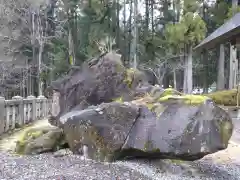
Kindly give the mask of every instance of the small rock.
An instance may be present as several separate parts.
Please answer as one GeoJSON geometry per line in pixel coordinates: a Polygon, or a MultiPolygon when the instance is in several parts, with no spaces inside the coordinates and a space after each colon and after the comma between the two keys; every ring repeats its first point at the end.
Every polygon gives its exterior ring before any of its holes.
{"type": "Polygon", "coordinates": [[[72,155],[73,154],[71,150],[70,152],[70,149],[61,149],[59,150],[55,152],[54,152],[53,156],[56,157],[61,157],[69,155],[72,155]]]}

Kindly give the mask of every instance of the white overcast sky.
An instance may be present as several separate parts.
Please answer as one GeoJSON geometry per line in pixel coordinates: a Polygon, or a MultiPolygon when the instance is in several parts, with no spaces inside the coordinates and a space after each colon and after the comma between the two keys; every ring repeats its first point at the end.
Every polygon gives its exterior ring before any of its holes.
{"type": "MultiPolygon", "coordinates": [[[[144,0],[139,0],[138,3],[138,12],[142,15],[144,15],[145,11],[145,5],[144,0]]],[[[124,5],[126,6],[126,19],[128,19],[130,14],[130,5],[128,4],[124,5]]],[[[217,1],[215,0],[205,0],[209,5],[214,3],[217,1]]],[[[120,12],[120,19],[123,19],[124,8],[122,8],[120,12]]],[[[155,10],[154,12],[155,16],[156,16],[160,15],[159,10],[155,10]]],[[[123,0],[119,2],[123,4],[123,1],[123,0]]]]}

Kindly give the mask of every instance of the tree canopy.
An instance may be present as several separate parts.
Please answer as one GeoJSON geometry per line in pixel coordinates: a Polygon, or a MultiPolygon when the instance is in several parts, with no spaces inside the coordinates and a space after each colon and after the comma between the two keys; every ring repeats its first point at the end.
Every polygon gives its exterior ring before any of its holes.
{"type": "MultiPolygon", "coordinates": [[[[30,0],[12,0],[10,1],[2,1],[1,7],[5,9],[0,17],[1,25],[1,33],[5,37],[1,40],[8,43],[3,47],[8,55],[17,59],[26,59],[28,66],[35,67],[30,73],[31,78],[40,79],[46,87],[52,80],[68,71],[69,68],[74,65],[80,65],[85,61],[101,53],[113,50],[122,54],[122,59],[126,66],[130,66],[133,60],[134,54],[137,54],[137,60],[139,68],[150,69],[160,76],[163,84],[176,84],[176,78],[180,78],[178,88],[182,88],[186,63],[182,63],[185,57],[189,56],[190,49],[221,25],[230,17],[239,11],[239,7],[232,8],[231,1],[217,1],[213,4],[212,1],[194,0],[175,1],[167,0],[138,0],[138,11],[134,11],[134,0],[90,0],[86,1],[80,0],[54,0],[34,2],[30,0]],[[133,40],[137,40],[137,45],[135,49],[133,40]],[[137,31],[133,30],[136,26],[137,31]]],[[[205,65],[199,55],[192,53],[192,74],[193,86],[203,86],[204,80],[198,77],[202,74],[205,65]]],[[[212,50],[208,57],[212,63],[207,65],[210,71],[208,84],[214,83],[217,71],[213,68],[216,64],[217,56],[216,50],[212,50]]]]}

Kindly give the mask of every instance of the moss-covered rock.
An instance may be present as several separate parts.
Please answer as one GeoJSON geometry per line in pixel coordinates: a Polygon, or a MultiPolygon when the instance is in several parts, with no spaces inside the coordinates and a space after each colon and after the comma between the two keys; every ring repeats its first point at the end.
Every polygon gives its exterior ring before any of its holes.
{"type": "Polygon", "coordinates": [[[170,88],[166,91],[169,92],[173,92],[174,95],[170,94],[165,96],[161,95],[159,96],[159,94],[156,96],[156,93],[153,93],[147,94],[142,98],[132,101],[132,103],[139,105],[143,105],[153,112],[155,112],[158,117],[165,109],[167,107],[166,104],[173,103],[177,103],[194,106],[203,104],[204,103],[208,100],[212,100],[209,97],[200,95],[183,95],[185,94],[177,95],[174,94],[181,94],[176,92],[178,91],[171,91],[170,88]],[[157,99],[156,97],[160,97],[157,99]]]}
{"type": "Polygon", "coordinates": [[[19,154],[37,154],[48,151],[53,151],[58,149],[65,144],[65,141],[62,130],[56,127],[45,126],[45,127],[36,128],[32,128],[28,129],[22,133],[16,143],[15,153],[19,154]]]}
{"type": "Polygon", "coordinates": [[[86,109],[82,111],[78,111],[70,112],[64,116],[66,120],[63,127],[66,138],[70,148],[74,153],[84,154],[84,146],[87,146],[88,157],[100,161],[112,161],[115,157],[115,151],[119,150],[124,143],[131,128],[138,115],[139,111],[139,107],[132,105],[126,105],[126,103],[121,103],[113,102],[111,103],[104,103],[98,106],[86,109]]]}
{"type": "MultiPolygon", "coordinates": [[[[215,103],[219,105],[230,106],[236,106],[237,104],[237,93],[237,89],[234,89],[230,90],[218,91],[208,94],[204,95],[210,97],[215,103]]],[[[240,97],[238,97],[239,98],[238,101],[240,105],[240,97]]]]}
{"type": "Polygon", "coordinates": [[[166,89],[165,89],[163,93],[162,93],[160,97],[163,97],[169,95],[176,95],[180,96],[184,94],[172,88],[168,88],[166,89]]]}
{"type": "MultiPolygon", "coordinates": [[[[237,89],[228,90],[218,91],[212,93],[200,95],[185,95],[182,93],[177,91],[172,88],[168,88],[164,90],[164,92],[159,91],[157,88],[153,88],[152,92],[149,94],[153,97],[157,97],[157,100],[158,98],[160,102],[164,102],[164,101],[176,98],[181,99],[181,98],[188,104],[198,104],[198,100],[199,102],[207,100],[207,98],[208,96],[208,99],[212,99],[212,101],[219,105],[230,106],[236,106],[237,104],[237,89]],[[157,90],[157,92],[159,93],[156,93],[156,89],[157,90]],[[183,97],[178,97],[181,96],[183,97]]],[[[238,101],[240,105],[240,95],[238,101]]]]}
{"type": "MultiPolygon", "coordinates": [[[[181,98],[177,96],[184,96],[184,98],[183,99],[191,104],[197,104],[199,103],[195,101],[200,101],[208,99],[206,97],[213,100],[213,102],[214,102],[219,105],[230,106],[236,106],[237,104],[237,89],[228,90],[218,91],[212,93],[200,95],[185,95],[182,93],[177,91],[172,88],[168,88],[163,91],[164,92],[159,91],[156,87],[154,90],[154,87],[152,91],[150,94],[151,96],[156,98],[160,100],[161,102],[167,100],[171,99],[174,95],[174,99],[176,96],[179,100],[181,98]],[[195,98],[194,99],[194,100],[191,99],[195,98]]],[[[240,97],[239,95],[238,99],[239,105],[240,103],[240,97]]]]}
{"type": "Polygon", "coordinates": [[[123,102],[123,97],[119,97],[114,99],[113,98],[113,102],[123,103],[124,101],[123,102]]]}
{"type": "Polygon", "coordinates": [[[55,112],[49,120],[49,123],[53,125],[57,125],[61,128],[61,124],[59,121],[60,117],[74,109],[82,110],[87,108],[90,106],[113,101],[113,99],[122,96],[124,101],[126,100],[129,101],[135,96],[136,90],[139,84],[148,84],[148,79],[145,73],[137,69],[128,69],[124,67],[121,61],[121,56],[113,52],[109,52],[101,55],[89,61],[84,62],[81,67],[76,67],[67,73],[65,77],[62,77],[51,83],[50,89],[54,91],[53,96],[56,97],[56,103],[53,103],[52,109],[57,111],[51,111],[55,112]]]}
{"type": "Polygon", "coordinates": [[[164,96],[160,98],[159,98],[158,102],[162,103],[172,101],[178,101],[184,104],[191,105],[199,105],[204,103],[208,100],[212,100],[209,97],[200,95],[184,95],[180,96],[172,95],[167,95],[165,96],[164,96]]]}
{"type": "Polygon", "coordinates": [[[138,156],[151,157],[151,153],[153,153],[155,157],[185,160],[191,161],[199,159],[205,156],[205,155],[213,153],[226,148],[232,133],[233,124],[229,114],[212,102],[209,97],[198,95],[183,95],[179,96],[175,95],[167,95],[161,98],[157,101],[150,96],[131,102],[139,105],[143,105],[140,109],[140,115],[132,128],[122,149],[137,149],[138,156]],[[153,152],[153,150],[160,148],[160,152],[153,152]]]}
{"type": "Polygon", "coordinates": [[[140,83],[146,81],[146,77],[144,73],[137,69],[129,68],[130,69],[126,69],[125,74],[125,80],[124,80],[127,84],[129,88],[134,88],[140,83]]]}
{"type": "Polygon", "coordinates": [[[232,133],[228,133],[233,131],[233,127],[231,122],[229,121],[219,121],[218,123],[218,127],[221,137],[223,146],[224,145],[226,145],[225,149],[226,147],[227,149],[227,145],[232,133]]]}

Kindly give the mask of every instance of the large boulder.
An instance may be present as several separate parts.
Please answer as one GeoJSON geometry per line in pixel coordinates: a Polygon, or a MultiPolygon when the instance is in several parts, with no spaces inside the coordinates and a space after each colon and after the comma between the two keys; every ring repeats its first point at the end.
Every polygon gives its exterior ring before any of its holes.
{"type": "Polygon", "coordinates": [[[103,104],[80,111],[73,111],[66,114],[60,118],[61,123],[64,124],[63,129],[66,136],[67,141],[71,150],[75,153],[83,153],[83,147],[85,144],[88,148],[88,154],[89,158],[102,161],[112,161],[115,157],[115,153],[120,150],[124,143],[132,127],[138,116],[139,112],[139,108],[135,105],[130,106],[122,103],[112,102],[114,103],[103,104]]]}
{"type": "Polygon", "coordinates": [[[149,79],[144,72],[133,69],[127,69],[122,65],[119,54],[107,53],[84,63],[82,67],[73,69],[63,78],[59,79],[52,84],[53,94],[53,101],[52,116],[49,120],[50,124],[54,125],[63,130],[64,136],[72,152],[85,155],[92,159],[103,161],[111,161],[123,158],[136,157],[170,158],[186,160],[195,160],[201,158],[206,155],[227,148],[229,140],[232,134],[233,128],[232,120],[228,114],[214,103],[211,98],[205,96],[195,95],[185,95],[171,88],[165,89],[158,86],[154,86],[149,83],[149,79]]]}
{"type": "Polygon", "coordinates": [[[160,103],[153,102],[149,98],[148,100],[144,99],[135,101],[134,103],[142,105],[139,117],[130,132],[122,150],[126,149],[128,153],[128,149],[136,149],[136,152],[132,152],[133,156],[147,157],[168,158],[187,160],[197,160],[208,154],[214,153],[220,150],[227,148],[229,139],[230,139],[233,131],[233,125],[229,114],[215,104],[210,98],[196,95],[170,96],[159,98],[160,103]]]}
{"type": "Polygon", "coordinates": [[[151,105],[153,99],[149,97],[125,103],[117,103],[115,102],[102,104],[99,106],[91,107],[82,111],[73,111],[60,118],[64,126],[64,132],[66,135],[66,139],[72,151],[76,153],[82,153],[84,145],[88,147],[88,154],[89,158],[102,161],[104,160],[111,161],[124,158],[136,157],[155,158],[167,158],[187,160],[197,160],[208,154],[227,148],[229,140],[232,134],[233,127],[231,119],[227,113],[212,102],[209,98],[205,97],[201,99],[197,96],[188,97],[173,96],[160,100],[161,103],[155,101],[153,105],[151,105]]]}
{"type": "Polygon", "coordinates": [[[85,63],[79,68],[72,69],[64,78],[60,78],[52,83],[51,89],[54,91],[53,96],[54,101],[53,106],[53,112],[52,116],[49,121],[53,125],[59,125],[60,127],[59,120],[60,116],[64,115],[64,114],[74,110],[81,110],[86,108],[90,105],[96,105],[100,104],[104,102],[110,102],[114,99],[122,96],[126,100],[131,100],[134,93],[134,89],[142,83],[147,81],[146,76],[141,72],[137,70],[131,69],[126,69],[123,65],[120,59],[121,57],[120,55],[113,53],[102,54],[101,56],[85,63]]]}

